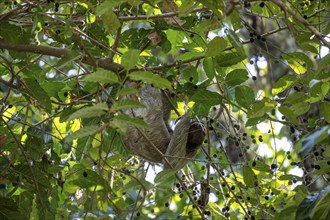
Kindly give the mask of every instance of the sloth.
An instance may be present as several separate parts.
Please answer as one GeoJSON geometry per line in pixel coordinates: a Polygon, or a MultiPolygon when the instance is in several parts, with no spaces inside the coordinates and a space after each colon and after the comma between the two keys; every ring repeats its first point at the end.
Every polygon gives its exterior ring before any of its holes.
{"type": "Polygon", "coordinates": [[[203,142],[205,134],[202,124],[196,121],[191,123],[189,112],[185,113],[176,124],[174,132],[169,125],[168,122],[170,116],[171,106],[170,102],[166,96],[165,92],[155,88],[148,84],[140,90],[139,96],[140,98],[140,103],[144,105],[144,108],[132,109],[126,112],[130,116],[142,118],[149,126],[146,128],[137,128],[133,126],[128,126],[126,133],[122,138],[124,144],[131,152],[151,162],[160,163],[164,164],[164,169],[169,169],[178,170],[184,167],[187,162],[195,157],[198,150],[201,146],[203,142]]]}

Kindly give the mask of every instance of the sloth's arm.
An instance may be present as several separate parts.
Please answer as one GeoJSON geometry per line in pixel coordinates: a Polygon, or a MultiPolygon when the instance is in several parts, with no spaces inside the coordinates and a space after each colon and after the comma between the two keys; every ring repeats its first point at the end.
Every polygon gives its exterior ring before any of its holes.
{"type": "Polygon", "coordinates": [[[187,144],[190,125],[190,117],[189,113],[184,114],[176,126],[165,154],[167,161],[165,160],[163,161],[165,169],[168,169],[166,168],[177,170],[182,168],[188,161],[189,160],[184,159],[186,156],[187,151],[186,148],[187,144]]]}

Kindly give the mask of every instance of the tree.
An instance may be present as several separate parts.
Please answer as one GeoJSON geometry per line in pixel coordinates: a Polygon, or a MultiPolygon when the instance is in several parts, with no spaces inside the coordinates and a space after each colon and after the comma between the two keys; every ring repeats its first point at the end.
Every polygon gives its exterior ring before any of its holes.
{"type": "Polygon", "coordinates": [[[329,3],[323,0],[265,1],[205,1],[137,0],[133,1],[97,0],[68,1],[56,0],[32,1],[0,1],[0,89],[1,93],[0,161],[2,169],[0,175],[0,219],[30,219],[110,218],[207,219],[330,219],[330,189],[329,185],[330,157],[329,137],[330,107],[329,3]],[[206,128],[206,139],[196,158],[180,171],[163,170],[160,165],[154,164],[133,155],[126,149],[121,140],[128,125],[140,127],[147,126],[141,119],[127,116],[124,110],[141,107],[137,96],[139,87],[128,87],[126,81],[150,83],[156,88],[168,90],[174,109],[170,119],[174,122],[178,116],[174,110],[182,114],[188,107],[192,117],[203,122],[206,128]]]}

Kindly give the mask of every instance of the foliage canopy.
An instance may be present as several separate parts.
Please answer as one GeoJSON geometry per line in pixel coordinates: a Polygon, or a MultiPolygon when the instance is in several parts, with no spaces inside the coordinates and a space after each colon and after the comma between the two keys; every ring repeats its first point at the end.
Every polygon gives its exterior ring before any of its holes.
{"type": "Polygon", "coordinates": [[[330,10],[329,1],[319,0],[220,1],[124,0],[92,0],[70,1],[56,0],[32,1],[16,1],[2,0],[0,4],[0,160],[0,219],[65,219],[76,218],[133,219],[137,218],[180,219],[330,219],[330,188],[329,183],[330,161],[330,97],[329,56],[330,10]],[[151,84],[172,94],[170,98],[175,109],[170,117],[173,121],[188,108],[193,118],[205,124],[207,137],[197,157],[181,171],[162,170],[161,166],[156,165],[130,154],[120,140],[128,125],[142,127],[149,126],[140,119],[127,116],[124,110],[143,107],[137,100],[138,88],[128,87],[126,81],[151,84]]]}

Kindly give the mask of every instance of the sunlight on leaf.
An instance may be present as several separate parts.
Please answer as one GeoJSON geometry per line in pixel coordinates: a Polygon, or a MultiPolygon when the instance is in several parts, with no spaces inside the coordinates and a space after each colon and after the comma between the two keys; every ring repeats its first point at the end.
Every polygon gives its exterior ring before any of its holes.
{"type": "Polygon", "coordinates": [[[298,52],[294,52],[292,53],[282,54],[282,57],[287,61],[294,72],[298,74],[302,74],[306,73],[307,70],[311,69],[313,65],[312,62],[308,56],[302,53],[298,52]]]}
{"type": "Polygon", "coordinates": [[[274,84],[272,91],[272,94],[275,95],[276,95],[284,91],[292,86],[296,80],[296,77],[292,75],[286,75],[282,77],[274,84]]]}

